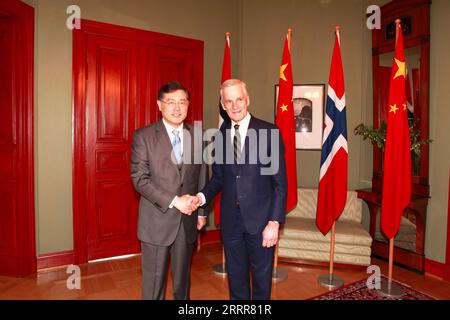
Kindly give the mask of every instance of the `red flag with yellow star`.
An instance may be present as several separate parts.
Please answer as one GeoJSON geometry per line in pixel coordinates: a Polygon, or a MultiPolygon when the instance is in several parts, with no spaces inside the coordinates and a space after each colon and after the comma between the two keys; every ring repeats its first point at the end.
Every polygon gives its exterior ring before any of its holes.
{"type": "Polygon", "coordinates": [[[287,182],[287,190],[286,213],[295,208],[297,204],[297,182],[296,159],[295,130],[293,103],[293,83],[292,70],[288,38],[285,39],[283,54],[280,70],[279,89],[275,122],[278,127],[279,127],[285,147],[285,155],[287,182]]]}
{"type": "Polygon", "coordinates": [[[407,105],[405,88],[406,66],[403,45],[403,37],[400,23],[398,26],[398,34],[391,75],[389,97],[386,140],[384,158],[383,186],[381,216],[381,228],[385,235],[390,239],[396,235],[400,227],[401,219],[404,210],[410,201],[411,191],[411,158],[409,129],[407,115],[407,105]]]}

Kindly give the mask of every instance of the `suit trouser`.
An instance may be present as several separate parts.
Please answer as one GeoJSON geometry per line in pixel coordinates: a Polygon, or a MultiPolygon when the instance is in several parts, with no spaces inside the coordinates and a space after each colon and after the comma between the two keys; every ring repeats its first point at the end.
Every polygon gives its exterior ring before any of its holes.
{"type": "Polygon", "coordinates": [[[173,283],[173,295],[175,300],[189,300],[190,272],[191,260],[194,244],[187,243],[184,227],[181,222],[178,233],[174,242],[169,246],[159,246],[144,242],[141,242],[141,249],[142,254],[141,258],[142,270],[142,300],[163,300],[165,296],[169,255],[171,262],[171,267],[173,283]]]}
{"type": "Polygon", "coordinates": [[[241,213],[238,211],[238,218],[235,223],[235,227],[231,234],[222,234],[225,254],[230,296],[230,300],[266,300],[270,299],[271,293],[274,251],[274,247],[266,248],[262,246],[263,239],[262,232],[252,235],[247,232],[242,220],[241,213]],[[251,290],[250,287],[250,271],[252,278],[251,290]]]}

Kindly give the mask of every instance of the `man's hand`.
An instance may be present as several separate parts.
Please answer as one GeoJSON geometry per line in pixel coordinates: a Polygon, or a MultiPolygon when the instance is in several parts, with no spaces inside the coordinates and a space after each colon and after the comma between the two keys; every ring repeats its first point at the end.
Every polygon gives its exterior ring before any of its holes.
{"type": "Polygon", "coordinates": [[[278,236],[279,224],[272,221],[269,221],[264,230],[263,231],[263,244],[262,242],[263,247],[265,247],[269,248],[277,244],[278,238],[278,236]]]}
{"type": "Polygon", "coordinates": [[[173,203],[173,206],[177,208],[178,210],[184,214],[189,215],[190,215],[197,209],[199,205],[199,201],[197,197],[188,195],[187,194],[185,195],[176,197],[176,198],[173,203]]]}
{"type": "Polygon", "coordinates": [[[198,216],[197,227],[198,230],[200,230],[205,226],[206,222],[206,216],[198,216]]]}

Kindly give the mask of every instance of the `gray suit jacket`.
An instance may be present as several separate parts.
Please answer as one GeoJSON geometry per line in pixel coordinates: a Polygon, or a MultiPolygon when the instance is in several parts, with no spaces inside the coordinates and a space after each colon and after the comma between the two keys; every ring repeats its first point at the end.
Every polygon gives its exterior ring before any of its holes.
{"type": "Polygon", "coordinates": [[[189,216],[182,214],[177,208],[168,208],[175,195],[195,194],[204,187],[208,179],[207,165],[203,164],[194,164],[193,145],[194,130],[192,126],[184,123],[184,129],[190,132],[190,137],[184,131],[183,140],[183,165],[178,165],[171,160],[172,152],[172,145],[162,120],[137,130],[134,134],[131,152],[131,177],[135,188],[141,196],[139,205],[138,236],[140,240],[154,245],[167,246],[173,243],[180,227],[184,227],[188,243],[195,242],[197,235],[197,215],[207,215],[206,209],[201,209],[189,216]],[[189,165],[189,157],[191,157],[189,165]]]}

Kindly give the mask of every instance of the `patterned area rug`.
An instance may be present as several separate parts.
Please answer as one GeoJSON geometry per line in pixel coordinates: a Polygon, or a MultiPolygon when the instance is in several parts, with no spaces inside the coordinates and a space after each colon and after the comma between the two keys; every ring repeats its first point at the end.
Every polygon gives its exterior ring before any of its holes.
{"type": "Polygon", "coordinates": [[[406,285],[396,281],[393,281],[403,289],[405,293],[402,297],[396,299],[389,297],[384,296],[376,290],[372,290],[367,287],[366,283],[367,279],[363,279],[347,285],[333,291],[328,292],[312,298],[309,300],[435,300],[435,299],[425,294],[419,292],[406,285]]]}

